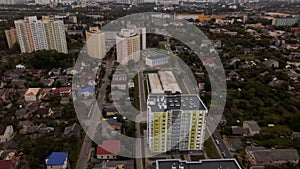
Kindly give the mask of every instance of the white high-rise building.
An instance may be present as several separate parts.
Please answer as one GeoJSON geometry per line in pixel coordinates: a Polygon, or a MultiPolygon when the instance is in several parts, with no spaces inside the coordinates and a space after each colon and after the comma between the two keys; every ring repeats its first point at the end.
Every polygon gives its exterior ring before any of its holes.
{"type": "Polygon", "coordinates": [[[22,53],[29,53],[33,51],[42,50],[56,50],[63,53],[68,53],[67,46],[66,37],[64,28],[64,24],[62,20],[56,20],[52,17],[44,16],[42,20],[38,20],[36,16],[29,17],[25,17],[24,20],[16,20],[14,21],[19,42],[22,53]]]}
{"type": "Polygon", "coordinates": [[[180,151],[203,150],[203,146],[205,139],[205,131],[207,111],[206,107],[201,100],[198,95],[192,94],[178,94],[174,95],[154,94],[149,94],[147,101],[147,132],[148,137],[147,139],[148,143],[151,153],[161,153],[171,151],[180,151]]]}
{"type": "Polygon", "coordinates": [[[88,31],[86,31],[86,39],[87,45],[88,55],[94,58],[96,58],[100,59],[104,58],[105,54],[106,54],[105,39],[105,33],[100,31],[98,27],[90,27],[88,31]]]}
{"type": "Polygon", "coordinates": [[[140,59],[140,51],[141,47],[140,40],[140,36],[135,30],[131,29],[122,29],[120,33],[117,34],[116,39],[117,59],[118,62],[122,64],[126,64],[129,62],[127,61],[133,60],[134,62],[138,62],[140,59]]]}

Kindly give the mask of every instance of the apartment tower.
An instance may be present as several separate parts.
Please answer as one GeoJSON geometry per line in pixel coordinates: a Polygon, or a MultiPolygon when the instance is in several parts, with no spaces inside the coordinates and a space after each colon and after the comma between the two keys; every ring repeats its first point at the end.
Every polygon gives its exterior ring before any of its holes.
{"type": "Polygon", "coordinates": [[[43,50],[55,50],[64,53],[68,53],[67,46],[66,37],[64,28],[64,24],[62,20],[57,20],[53,17],[47,16],[43,16],[43,20],[38,20],[36,16],[29,16],[31,17],[26,17],[22,20],[14,20],[17,35],[21,50],[22,53],[29,53],[34,51],[43,50]]]}
{"type": "Polygon", "coordinates": [[[122,64],[126,64],[129,62],[127,61],[133,60],[134,62],[138,62],[140,59],[140,51],[141,47],[140,38],[140,34],[138,34],[135,30],[131,29],[122,29],[121,32],[116,35],[116,41],[117,57],[117,61],[122,64]]]}
{"type": "Polygon", "coordinates": [[[198,95],[192,94],[174,94],[170,95],[160,94],[149,94],[147,101],[147,127],[148,137],[147,139],[151,153],[160,153],[172,151],[182,151],[203,150],[203,146],[204,142],[207,111],[206,107],[201,100],[198,95]]]}
{"type": "Polygon", "coordinates": [[[105,39],[105,33],[100,31],[98,27],[90,27],[88,31],[85,32],[86,36],[87,47],[88,55],[94,58],[96,58],[100,59],[104,58],[105,54],[106,54],[105,39]]]}

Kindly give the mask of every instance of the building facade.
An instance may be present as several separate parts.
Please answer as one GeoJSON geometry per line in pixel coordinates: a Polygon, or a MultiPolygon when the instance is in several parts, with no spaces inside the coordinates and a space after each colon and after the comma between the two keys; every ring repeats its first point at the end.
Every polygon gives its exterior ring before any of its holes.
{"type": "Polygon", "coordinates": [[[22,20],[14,20],[17,35],[21,50],[22,53],[28,53],[39,50],[55,50],[64,53],[68,53],[67,46],[66,38],[63,21],[54,19],[54,17],[44,16],[42,20],[38,20],[36,16],[29,16],[31,17],[26,17],[22,20]]]}
{"type": "Polygon", "coordinates": [[[14,44],[18,42],[16,31],[14,28],[12,28],[8,30],[5,30],[5,32],[7,43],[9,48],[12,48],[14,44]]]}
{"type": "Polygon", "coordinates": [[[126,64],[129,62],[127,61],[133,60],[134,62],[138,62],[140,59],[140,55],[141,43],[140,36],[135,30],[131,29],[122,29],[120,33],[116,35],[116,41],[117,57],[117,61],[122,64],[126,64]]]}
{"type": "Polygon", "coordinates": [[[201,100],[198,95],[190,94],[181,95],[179,94],[175,95],[153,94],[149,94],[147,101],[147,119],[148,143],[151,153],[159,153],[171,151],[180,151],[203,150],[203,146],[205,134],[206,119],[207,113],[207,109],[201,100]]]}
{"type": "Polygon", "coordinates": [[[87,46],[88,55],[94,58],[96,58],[100,59],[104,58],[105,54],[106,54],[105,39],[105,33],[100,31],[98,27],[90,27],[88,31],[85,32],[86,36],[87,46]]]}
{"type": "Polygon", "coordinates": [[[272,25],[277,26],[292,26],[296,24],[297,22],[298,24],[300,20],[300,16],[294,16],[296,17],[284,18],[274,18],[272,21],[272,25]]]}

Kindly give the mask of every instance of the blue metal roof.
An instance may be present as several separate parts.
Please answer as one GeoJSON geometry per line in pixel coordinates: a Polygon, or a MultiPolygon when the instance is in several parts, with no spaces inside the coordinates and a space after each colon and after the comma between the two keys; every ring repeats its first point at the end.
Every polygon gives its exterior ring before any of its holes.
{"type": "Polygon", "coordinates": [[[90,87],[85,87],[87,88],[80,89],[77,93],[77,94],[81,94],[85,92],[89,92],[93,94],[94,92],[94,88],[90,87]]]}
{"type": "Polygon", "coordinates": [[[46,161],[46,166],[57,165],[64,165],[64,163],[68,156],[68,153],[66,152],[52,152],[52,154],[46,158],[47,162],[46,161]]]}

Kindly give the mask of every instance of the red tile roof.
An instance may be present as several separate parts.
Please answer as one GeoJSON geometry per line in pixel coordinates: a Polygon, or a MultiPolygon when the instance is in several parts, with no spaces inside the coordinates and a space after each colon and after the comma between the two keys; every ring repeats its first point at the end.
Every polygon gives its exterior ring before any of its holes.
{"type": "Polygon", "coordinates": [[[63,88],[58,88],[54,90],[53,89],[53,94],[58,94],[56,95],[63,93],[71,93],[71,88],[65,87],[61,87],[63,88]]]}
{"type": "Polygon", "coordinates": [[[102,155],[113,154],[118,154],[120,151],[120,144],[121,146],[120,140],[106,140],[104,141],[103,141],[101,145],[98,145],[97,150],[97,155],[101,155],[104,154],[102,155]]]}
{"type": "Polygon", "coordinates": [[[0,169],[11,169],[12,165],[12,161],[10,160],[0,160],[0,169]]]}

